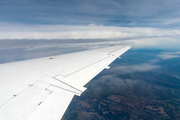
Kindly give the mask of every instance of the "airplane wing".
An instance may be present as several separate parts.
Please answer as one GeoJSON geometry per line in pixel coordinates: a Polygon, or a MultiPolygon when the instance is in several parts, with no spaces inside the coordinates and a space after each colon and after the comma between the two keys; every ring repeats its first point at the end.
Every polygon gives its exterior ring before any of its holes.
{"type": "Polygon", "coordinates": [[[35,59],[10,63],[0,64],[0,120],[57,120],[61,119],[66,110],[74,95],[79,95],[87,89],[83,86],[87,83],[105,68],[108,69],[109,67],[108,65],[125,52],[131,47],[127,46],[110,46],[112,47],[103,48],[99,49],[73,53],[62,55],[35,59]]]}

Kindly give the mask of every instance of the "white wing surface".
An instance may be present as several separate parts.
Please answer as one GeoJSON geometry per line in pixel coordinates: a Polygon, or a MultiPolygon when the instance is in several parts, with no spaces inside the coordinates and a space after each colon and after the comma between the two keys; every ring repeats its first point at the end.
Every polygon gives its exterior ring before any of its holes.
{"type": "Polygon", "coordinates": [[[83,86],[87,83],[105,68],[109,68],[109,64],[113,62],[114,60],[125,52],[131,48],[128,46],[111,46],[111,47],[92,50],[62,55],[42,58],[23,61],[3,64],[0,64],[0,120],[57,120],[61,119],[68,106],[72,99],[74,95],[81,95],[81,93],[87,89],[83,86]]]}

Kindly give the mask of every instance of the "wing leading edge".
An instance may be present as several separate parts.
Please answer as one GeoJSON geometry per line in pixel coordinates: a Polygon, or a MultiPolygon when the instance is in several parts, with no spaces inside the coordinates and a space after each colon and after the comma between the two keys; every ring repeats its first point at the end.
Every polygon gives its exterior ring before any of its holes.
{"type": "Polygon", "coordinates": [[[0,104],[0,119],[5,120],[59,120],[63,115],[72,99],[74,95],[79,95],[87,89],[83,86],[89,82],[93,78],[104,69],[108,69],[110,67],[108,65],[125,52],[132,47],[129,46],[113,46],[99,49],[80,52],[56,56],[42,58],[17,62],[9,63],[0,65],[0,97],[1,95],[0,104]]]}

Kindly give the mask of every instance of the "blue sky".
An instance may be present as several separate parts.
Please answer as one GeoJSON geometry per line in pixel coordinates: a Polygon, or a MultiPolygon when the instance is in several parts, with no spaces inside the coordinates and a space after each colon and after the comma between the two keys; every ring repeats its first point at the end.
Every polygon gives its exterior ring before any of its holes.
{"type": "MultiPolygon", "coordinates": [[[[15,0],[0,0],[0,39],[80,39],[96,39],[100,38],[102,39],[121,38],[134,37],[132,38],[145,37],[158,37],[157,40],[153,39],[149,40],[153,43],[161,38],[160,42],[151,46],[158,46],[164,39],[166,47],[170,42],[172,47],[175,45],[179,44],[180,26],[180,1],[178,0],[113,0],[15,0]]],[[[140,44],[143,42],[147,43],[147,39],[143,40],[134,43],[140,44]]],[[[130,45],[135,45],[133,44],[126,43],[130,45]]]]}
{"type": "Polygon", "coordinates": [[[131,27],[129,26],[136,27],[149,27],[172,28],[178,28],[180,25],[180,0],[150,0],[152,1],[144,0],[86,0],[15,0],[17,1],[11,0],[0,0],[0,9],[1,23],[25,24],[48,24],[55,25],[53,24],[78,25],[85,25],[90,24],[110,26],[131,27]]]}

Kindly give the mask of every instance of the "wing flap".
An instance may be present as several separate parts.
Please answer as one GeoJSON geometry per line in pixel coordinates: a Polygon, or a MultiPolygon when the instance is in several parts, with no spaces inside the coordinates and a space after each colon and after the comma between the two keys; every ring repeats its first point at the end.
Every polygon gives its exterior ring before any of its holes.
{"type": "Polygon", "coordinates": [[[56,87],[52,86],[48,89],[51,91],[53,91],[46,100],[46,101],[43,102],[42,105],[38,106],[39,108],[30,115],[27,120],[59,120],[63,115],[72,99],[74,95],[74,93],[61,89],[60,89],[56,87]]]}
{"type": "Polygon", "coordinates": [[[33,85],[31,85],[24,90],[20,93],[16,95],[5,104],[2,107],[1,105],[0,114],[1,112],[0,119],[3,120],[23,120],[27,118],[33,111],[37,109],[37,108],[46,98],[49,94],[49,91],[45,90],[45,88],[43,87],[48,86],[43,84],[45,83],[40,83],[36,84],[36,83],[33,85]],[[23,113],[22,115],[18,114],[17,115],[17,111],[19,113],[23,113]],[[12,108],[14,109],[9,109],[12,108]]]}
{"type": "Polygon", "coordinates": [[[105,59],[103,59],[103,60],[93,64],[85,68],[70,75],[61,80],[61,77],[57,76],[54,78],[58,78],[57,79],[66,83],[74,87],[83,92],[83,91],[87,89],[83,87],[86,83],[87,83],[99,73],[105,68],[115,59],[117,59],[113,56],[109,56],[105,59]]]}

